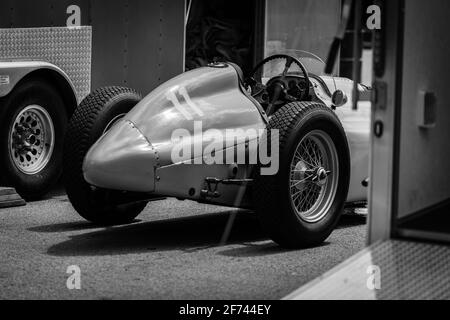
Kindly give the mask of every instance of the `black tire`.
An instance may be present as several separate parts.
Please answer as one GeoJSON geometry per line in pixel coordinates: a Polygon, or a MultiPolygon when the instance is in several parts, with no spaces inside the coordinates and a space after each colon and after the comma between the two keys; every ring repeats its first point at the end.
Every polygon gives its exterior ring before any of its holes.
{"type": "Polygon", "coordinates": [[[284,106],[271,117],[268,126],[268,136],[270,140],[271,129],[279,129],[279,172],[274,175],[261,175],[259,168],[255,174],[254,201],[259,219],[263,228],[273,240],[281,246],[288,248],[302,248],[320,245],[327,239],[334,229],[341,215],[348,194],[350,175],[350,155],[346,135],[339,120],[331,109],[322,104],[313,102],[294,102],[284,106]],[[290,179],[294,154],[305,136],[317,132],[325,132],[335,146],[335,157],[338,161],[335,179],[335,186],[323,211],[327,213],[320,220],[312,222],[306,220],[300,216],[292,199],[290,179]]]}
{"type": "MultiPolygon", "coordinates": [[[[62,164],[63,140],[67,125],[68,118],[66,108],[62,98],[56,89],[43,79],[37,78],[32,78],[20,84],[7,97],[2,99],[0,110],[0,166],[1,170],[0,181],[0,185],[3,185],[15,187],[19,194],[27,200],[35,200],[40,198],[48,192],[56,183],[61,176],[62,164]],[[53,128],[54,144],[44,144],[48,151],[42,151],[48,155],[47,161],[42,161],[42,168],[37,167],[35,171],[28,171],[28,168],[23,163],[17,153],[10,150],[14,140],[10,138],[12,133],[17,132],[14,128],[16,119],[21,118],[20,115],[32,106],[36,106],[44,110],[48,114],[40,113],[44,118],[48,116],[52,124],[53,128]]],[[[29,127],[26,129],[35,131],[43,129],[38,129],[29,127]]],[[[31,135],[31,131],[28,131],[27,135],[31,135]]],[[[38,147],[33,144],[33,149],[38,147]]],[[[45,134],[49,133],[44,129],[45,134]]],[[[23,157],[26,157],[26,150],[23,157]]],[[[36,142],[43,146],[40,142],[36,142]]]]}
{"type": "Polygon", "coordinates": [[[105,87],[97,90],[85,98],[75,112],[69,123],[66,138],[63,163],[65,188],[70,201],[77,212],[85,219],[94,223],[104,225],[126,224],[132,222],[148,203],[141,202],[117,205],[111,199],[115,198],[116,191],[98,189],[91,186],[84,180],[82,169],[83,160],[89,149],[101,136],[109,124],[120,115],[128,113],[141,99],[141,95],[131,89],[120,87],[105,87]]]}

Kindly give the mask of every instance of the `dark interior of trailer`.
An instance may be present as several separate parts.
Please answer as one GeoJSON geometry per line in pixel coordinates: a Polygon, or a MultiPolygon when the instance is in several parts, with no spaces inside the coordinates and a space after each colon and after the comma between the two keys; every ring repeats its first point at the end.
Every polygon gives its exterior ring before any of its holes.
{"type": "Polygon", "coordinates": [[[258,9],[260,1],[256,0],[247,1],[237,0],[218,0],[214,1],[202,0],[192,0],[188,5],[188,17],[186,29],[186,70],[191,70],[208,64],[212,62],[229,61],[238,65],[243,69],[244,73],[248,73],[251,69],[256,60],[258,51],[256,34],[262,34],[255,32],[258,27],[258,9]]]}
{"type": "Polygon", "coordinates": [[[450,200],[447,200],[432,207],[405,219],[401,219],[396,226],[398,235],[403,238],[406,238],[430,241],[432,239],[438,242],[450,242],[450,200]]]}

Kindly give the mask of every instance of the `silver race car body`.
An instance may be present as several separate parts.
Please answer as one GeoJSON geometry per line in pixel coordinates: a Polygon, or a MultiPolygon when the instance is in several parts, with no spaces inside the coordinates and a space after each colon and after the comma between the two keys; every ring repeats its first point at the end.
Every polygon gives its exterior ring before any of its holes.
{"type": "MultiPolygon", "coordinates": [[[[239,163],[230,158],[229,153],[233,150],[235,155],[243,150],[248,156],[258,144],[259,137],[247,135],[249,129],[261,132],[267,127],[268,118],[261,105],[244,86],[239,68],[229,63],[218,63],[181,74],[152,91],[108,130],[90,149],[85,158],[83,166],[84,177],[89,184],[101,188],[154,194],[236,207],[253,207],[247,191],[247,182],[251,181],[253,165],[239,163]],[[223,157],[222,164],[206,162],[204,152],[213,139],[211,132],[224,138],[223,148],[214,148],[214,158],[223,157]],[[241,137],[226,137],[230,129],[240,133],[241,137]],[[180,141],[177,132],[181,132],[191,138],[180,141]],[[185,151],[178,154],[174,161],[174,148],[185,151]]],[[[345,99],[340,107],[333,106],[332,95],[337,90],[341,90],[345,97],[352,97],[352,80],[310,73],[312,99],[334,109],[345,130],[351,154],[351,177],[347,201],[352,202],[366,200],[367,190],[360,184],[368,175],[370,103],[360,103],[358,111],[352,110],[352,101],[345,99]]],[[[301,77],[294,74],[287,77],[286,82],[301,81],[301,77]]],[[[360,91],[367,90],[361,86],[360,91]]]]}
{"type": "MultiPolygon", "coordinates": [[[[93,92],[80,104],[70,122],[65,146],[64,161],[65,186],[69,199],[77,212],[84,218],[94,223],[107,225],[130,223],[144,210],[148,203],[165,197],[254,210],[262,227],[270,238],[282,246],[290,248],[310,247],[320,244],[331,234],[338,222],[346,202],[365,201],[367,192],[360,183],[368,177],[370,105],[361,104],[355,112],[348,97],[352,96],[354,81],[323,75],[323,62],[313,54],[290,54],[272,55],[258,63],[250,74],[245,77],[240,67],[232,63],[218,62],[182,74],[161,85],[143,98],[133,89],[121,87],[103,87],[93,92]]],[[[364,87],[358,84],[359,92],[366,94],[371,93],[364,87]]]]}

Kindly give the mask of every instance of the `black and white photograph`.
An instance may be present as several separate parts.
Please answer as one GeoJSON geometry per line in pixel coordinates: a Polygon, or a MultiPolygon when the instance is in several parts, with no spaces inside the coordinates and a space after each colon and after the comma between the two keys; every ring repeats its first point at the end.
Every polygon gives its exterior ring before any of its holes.
{"type": "Polygon", "coordinates": [[[0,0],[0,301],[140,300],[164,307],[166,319],[271,319],[290,308],[298,312],[304,302],[334,301],[450,300],[450,90],[446,87],[450,70],[450,1],[439,0],[0,0]]]}

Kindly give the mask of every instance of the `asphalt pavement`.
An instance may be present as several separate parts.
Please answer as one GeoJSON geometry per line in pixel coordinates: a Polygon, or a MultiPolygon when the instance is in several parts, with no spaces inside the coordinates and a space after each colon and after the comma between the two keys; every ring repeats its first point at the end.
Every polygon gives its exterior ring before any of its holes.
{"type": "Polygon", "coordinates": [[[284,250],[267,238],[260,229],[254,213],[172,199],[151,203],[134,224],[105,228],[95,227],[77,216],[63,192],[56,192],[45,200],[31,203],[24,207],[0,209],[0,299],[279,299],[322,274],[364,248],[366,237],[366,218],[361,215],[344,215],[337,229],[322,246],[303,250],[284,250]],[[70,266],[79,268],[81,289],[68,289],[67,282],[74,284],[70,266]],[[228,239],[224,243],[222,237],[230,218],[235,217],[228,239]]]}

